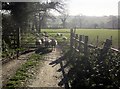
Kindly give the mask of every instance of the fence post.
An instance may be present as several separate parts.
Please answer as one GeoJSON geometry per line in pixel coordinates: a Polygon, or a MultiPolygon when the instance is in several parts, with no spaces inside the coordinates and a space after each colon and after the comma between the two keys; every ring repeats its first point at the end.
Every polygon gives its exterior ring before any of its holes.
{"type": "Polygon", "coordinates": [[[85,36],[84,45],[84,54],[86,58],[88,55],[88,36],[85,36]]]}
{"type": "Polygon", "coordinates": [[[75,28],[73,33],[75,34],[76,32],[76,28],[75,28]]]}
{"type": "Polygon", "coordinates": [[[110,37],[111,43],[112,46],[112,36],[110,37]]]}
{"type": "Polygon", "coordinates": [[[78,50],[79,48],[79,54],[81,51],[81,47],[82,35],[79,35],[79,45],[78,50]]]}
{"type": "MultiPolygon", "coordinates": [[[[18,28],[17,31],[17,48],[21,48],[20,47],[21,39],[20,32],[20,28],[18,28]]],[[[17,49],[17,60],[19,56],[19,50],[17,49]]]]}
{"type": "Polygon", "coordinates": [[[98,48],[99,36],[97,36],[97,40],[96,45],[98,48]]]}
{"type": "Polygon", "coordinates": [[[73,29],[70,30],[71,32],[70,38],[71,36],[70,41],[70,47],[72,51],[73,48],[73,29]]]}
{"type": "Polygon", "coordinates": [[[112,40],[106,39],[106,41],[103,48],[102,49],[100,55],[99,60],[103,60],[107,54],[107,53],[109,50],[112,44],[112,40]]]}
{"type": "Polygon", "coordinates": [[[75,33],[73,31],[73,38],[72,36],[73,43],[72,44],[74,48],[75,45],[75,33]]]}
{"type": "Polygon", "coordinates": [[[75,34],[75,50],[76,50],[78,46],[77,43],[78,45],[77,39],[78,41],[78,34],[75,34]]]}
{"type": "Polygon", "coordinates": [[[105,59],[107,55],[107,53],[108,53],[111,46],[112,42],[110,39],[106,39],[106,41],[102,49],[101,50],[98,60],[98,62],[99,62],[103,63],[100,65],[101,70],[100,68],[101,71],[107,68],[106,63],[102,61],[106,60],[105,59]],[[104,69],[101,67],[104,66],[104,69]]]}

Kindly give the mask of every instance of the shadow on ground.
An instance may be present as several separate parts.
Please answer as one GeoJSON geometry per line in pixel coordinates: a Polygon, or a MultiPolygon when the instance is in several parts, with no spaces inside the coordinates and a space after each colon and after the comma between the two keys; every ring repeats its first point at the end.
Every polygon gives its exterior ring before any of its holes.
{"type": "Polygon", "coordinates": [[[42,47],[41,48],[37,49],[39,48],[36,48],[35,53],[38,54],[46,54],[52,52],[53,49],[52,48],[42,47]]]}
{"type": "Polygon", "coordinates": [[[64,89],[69,89],[69,87],[67,75],[65,71],[65,69],[68,65],[68,63],[66,64],[64,64],[64,61],[67,57],[69,53],[66,53],[66,54],[62,56],[54,61],[53,61],[50,63],[48,64],[53,66],[51,67],[53,67],[59,64],[60,65],[60,69],[57,70],[57,72],[62,72],[63,77],[59,83],[58,82],[58,86],[64,86],[66,88],[64,89]]]}

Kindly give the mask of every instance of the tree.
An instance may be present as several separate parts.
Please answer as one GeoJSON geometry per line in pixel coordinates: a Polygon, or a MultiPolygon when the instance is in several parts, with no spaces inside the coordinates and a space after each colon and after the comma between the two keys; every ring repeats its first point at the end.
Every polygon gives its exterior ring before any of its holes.
{"type": "Polygon", "coordinates": [[[66,21],[69,15],[67,14],[62,14],[61,18],[60,18],[62,22],[62,27],[65,28],[66,28],[66,21]]]}
{"type": "Polygon", "coordinates": [[[118,18],[115,16],[110,16],[109,19],[110,19],[109,22],[111,23],[112,29],[114,29],[118,28],[117,24],[118,22],[118,18]]]}
{"type": "MultiPolygon", "coordinates": [[[[51,2],[8,2],[10,3],[6,2],[3,2],[2,5],[2,9],[4,10],[8,10],[10,11],[13,18],[15,22],[16,26],[17,26],[23,29],[22,26],[23,28],[24,24],[27,24],[28,23],[28,19],[31,17],[36,20],[35,18],[40,17],[38,18],[43,18],[44,14],[45,13],[52,9],[57,10],[59,12],[61,12],[63,4],[63,3],[58,0],[51,0],[51,2]],[[43,12],[43,15],[38,15],[41,14],[42,14],[43,12]],[[34,18],[32,17],[35,16],[34,18]]],[[[42,23],[42,19],[40,22],[42,23]]],[[[37,24],[36,24],[36,26],[39,26],[37,24]]],[[[34,22],[35,23],[38,21],[34,22]]],[[[39,27],[37,27],[35,27],[37,28],[39,27]]]]}
{"type": "MultiPolygon", "coordinates": [[[[19,27],[21,33],[24,33],[29,26],[30,23],[33,23],[32,28],[33,26],[33,30],[35,27],[38,32],[39,32],[40,29],[43,21],[44,19],[44,14],[50,10],[53,9],[58,11],[61,12],[62,8],[61,10],[62,6],[62,2],[61,4],[60,2],[56,0],[56,1],[54,0],[53,2],[52,0],[49,2],[2,2],[2,11],[7,11],[9,12],[9,16],[11,17],[11,22],[10,21],[8,22],[8,19],[7,19],[3,18],[3,26],[4,24],[3,32],[7,31],[8,28],[10,32],[11,30],[11,32],[16,29],[16,31],[19,27]],[[9,24],[6,24],[7,21],[9,24]],[[12,24],[10,23],[12,22],[12,24]],[[9,28],[10,27],[12,28],[9,28]]],[[[3,40],[5,40],[6,44],[7,42],[6,38],[7,39],[11,39],[7,36],[7,38],[5,36],[4,38],[5,34],[3,34],[3,37],[4,37],[3,40]]],[[[5,13],[2,14],[4,14],[6,18],[10,18],[8,17],[6,17],[5,13]]]]}
{"type": "Polygon", "coordinates": [[[94,25],[95,30],[98,26],[98,24],[96,22],[94,25]]]}
{"type": "Polygon", "coordinates": [[[118,16],[118,29],[120,29],[120,16],[118,16]]]}
{"type": "Polygon", "coordinates": [[[79,21],[78,24],[79,22],[79,27],[82,28],[83,20],[83,15],[81,13],[79,17],[79,21]]]}

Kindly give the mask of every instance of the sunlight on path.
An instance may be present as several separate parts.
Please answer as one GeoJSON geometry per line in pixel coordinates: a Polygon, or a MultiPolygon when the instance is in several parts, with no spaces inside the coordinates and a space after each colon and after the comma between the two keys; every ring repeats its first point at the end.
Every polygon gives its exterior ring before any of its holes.
{"type": "Polygon", "coordinates": [[[33,80],[32,84],[28,85],[30,87],[59,87],[58,84],[60,82],[62,75],[61,77],[62,73],[61,72],[57,72],[57,71],[60,67],[60,65],[59,64],[55,66],[49,65],[49,62],[50,64],[53,60],[54,61],[60,57],[60,51],[61,50],[57,49],[56,50],[46,55],[45,56],[45,61],[42,68],[39,68],[38,73],[36,77],[37,78],[33,80]]]}

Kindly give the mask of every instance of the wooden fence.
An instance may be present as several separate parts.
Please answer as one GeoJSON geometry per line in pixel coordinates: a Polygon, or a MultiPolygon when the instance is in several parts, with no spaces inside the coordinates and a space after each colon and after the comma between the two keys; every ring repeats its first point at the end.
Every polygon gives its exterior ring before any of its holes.
{"type": "Polygon", "coordinates": [[[70,39],[70,46],[71,50],[79,53],[84,53],[84,54],[87,58],[89,51],[89,49],[92,49],[90,48],[95,49],[100,49],[103,51],[100,53],[104,54],[107,53],[108,49],[112,49],[111,50],[116,52],[120,52],[119,50],[111,47],[112,43],[112,35],[110,39],[106,39],[106,43],[105,41],[104,44],[103,48],[99,47],[98,46],[98,35],[97,38],[96,45],[89,44],[88,41],[88,36],[81,35],[75,34],[76,30],[77,29],[71,29],[70,36],[71,34],[70,39]]]}

